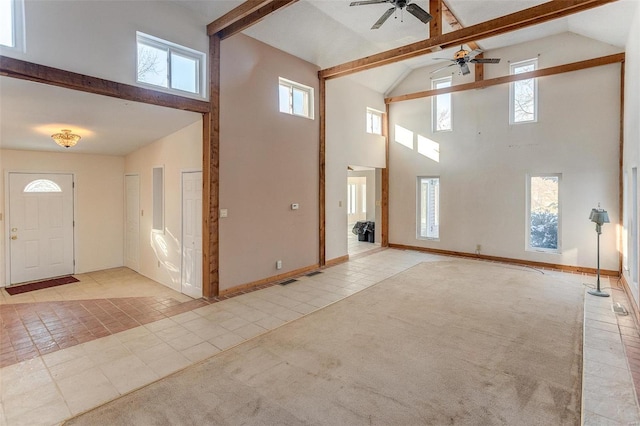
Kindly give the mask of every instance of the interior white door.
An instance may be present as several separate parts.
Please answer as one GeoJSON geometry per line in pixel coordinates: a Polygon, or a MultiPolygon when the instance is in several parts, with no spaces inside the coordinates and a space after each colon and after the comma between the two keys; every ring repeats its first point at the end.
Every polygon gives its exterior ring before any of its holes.
{"type": "Polygon", "coordinates": [[[125,217],[126,226],[125,237],[125,245],[124,249],[125,255],[125,266],[135,271],[139,271],[139,245],[140,207],[140,187],[138,175],[125,175],[125,192],[126,196],[125,217]]]}
{"type": "Polygon", "coordinates": [[[74,273],[73,200],[73,174],[49,174],[9,173],[9,234],[10,284],[18,283],[66,275],[74,273]]]}
{"type": "Polygon", "coordinates": [[[181,290],[183,294],[196,298],[202,297],[202,172],[183,172],[182,177],[182,268],[181,290]]]}

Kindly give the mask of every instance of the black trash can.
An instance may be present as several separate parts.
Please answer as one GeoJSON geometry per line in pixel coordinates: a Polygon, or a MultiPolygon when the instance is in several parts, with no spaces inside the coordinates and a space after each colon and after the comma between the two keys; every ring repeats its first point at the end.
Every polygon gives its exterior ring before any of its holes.
{"type": "Polygon", "coordinates": [[[366,227],[367,242],[374,243],[375,241],[375,223],[371,221],[368,221],[366,227]]]}
{"type": "Polygon", "coordinates": [[[352,229],[352,233],[353,233],[358,236],[358,241],[367,241],[367,239],[366,230],[365,230],[367,222],[363,221],[358,221],[354,226],[352,229]]]}

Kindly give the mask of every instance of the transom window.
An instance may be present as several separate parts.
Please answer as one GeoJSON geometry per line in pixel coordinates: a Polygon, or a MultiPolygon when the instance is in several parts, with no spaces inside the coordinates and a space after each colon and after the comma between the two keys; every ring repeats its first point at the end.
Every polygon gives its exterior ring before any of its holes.
{"type": "MultiPolygon", "coordinates": [[[[432,115],[433,131],[437,132],[440,131],[448,131],[452,130],[451,93],[437,95],[432,97],[432,115]]],[[[452,77],[446,77],[444,78],[432,80],[432,89],[439,89],[451,87],[452,83],[452,77]]]]}
{"type": "Polygon", "coordinates": [[[199,94],[204,97],[205,54],[201,52],[160,39],[137,31],[137,82],[162,87],[175,91],[199,94]]]}
{"type": "Polygon", "coordinates": [[[528,228],[527,237],[529,250],[556,252],[560,252],[560,190],[561,174],[550,174],[548,175],[535,175],[529,176],[527,188],[528,193],[527,200],[527,218],[528,228]]]}
{"type": "Polygon", "coordinates": [[[381,135],[382,133],[382,112],[369,108],[367,108],[366,113],[366,129],[367,133],[381,135]]]}
{"type": "Polygon", "coordinates": [[[24,31],[23,26],[24,18],[23,20],[24,7],[23,0],[0,0],[0,45],[18,50],[23,50],[22,43],[24,31]]]}
{"type": "Polygon", "coordinates": [[[417,234],[418,238],[425,239],[439,239],[439,177],[418,177],[417,188],[417,209],[418,213],[417,234]]]}
{"type": "Polygon", "coordinates": [[[50,180],[46,179],[39,179],[32,181],[28,184],[27,184],[22,192],[29,193],[58,192],[62,192],[60,186],[56,183],[50,180]]]}
{"type": "Polygon", "coordinates": [[[314,118],[314,91],[311,87],[280,77],[279,80],[279,112],[300,116],[312,119],[314,118]]]}
{"type": "MultiPolygon", "coordinates": [[[[510,86],[510,123],[520,123],[533,122],[537,121],[537,78],[532,78],[513,82],[510,86]]],[[[511,64],[510,67],[511,74],[520,74],[537,70],[537,59],[532,59],[511,64]]]]}

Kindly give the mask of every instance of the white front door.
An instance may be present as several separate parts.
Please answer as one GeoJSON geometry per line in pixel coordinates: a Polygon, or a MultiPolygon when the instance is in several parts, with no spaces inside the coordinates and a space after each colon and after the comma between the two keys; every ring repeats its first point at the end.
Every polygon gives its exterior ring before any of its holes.
{"type": "Polygon", "coordinates": [[[124,249],[125,259],[125,266],[135,271],[139,271],[139,219],[140,215],[139,184],[139,175],[125,175],[125,192],[126,196],[125,217],[125,245],[124,249]]]}
{"type": "Polygon", "coordinates": [[[49,174],[9,173],[9,231],[10,284],[18,283],[72,274],[74,273],[74,245],[73,228],[74,224],[73,201],[73,174],[49,174]]]}
{"type": "Polygon", "coordinates": [[[202,201],[202,172],[183,172],[182,177],[182,268],[181,290],[183,294],[196,298],[202,297],[202,201]]]}

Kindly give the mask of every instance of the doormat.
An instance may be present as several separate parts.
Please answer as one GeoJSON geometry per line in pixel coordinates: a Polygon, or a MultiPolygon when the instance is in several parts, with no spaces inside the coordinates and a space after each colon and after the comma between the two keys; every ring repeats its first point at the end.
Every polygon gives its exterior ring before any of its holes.
{"type": "Polygon", "coordinates": [[[5,287],[5,289],[10,295],[14,295],[47,288],[58,286],[71,283],[80,281],[74,277],[69,275],[69,276],[60,277],[16,286],[10,287],[5,287]]]}

